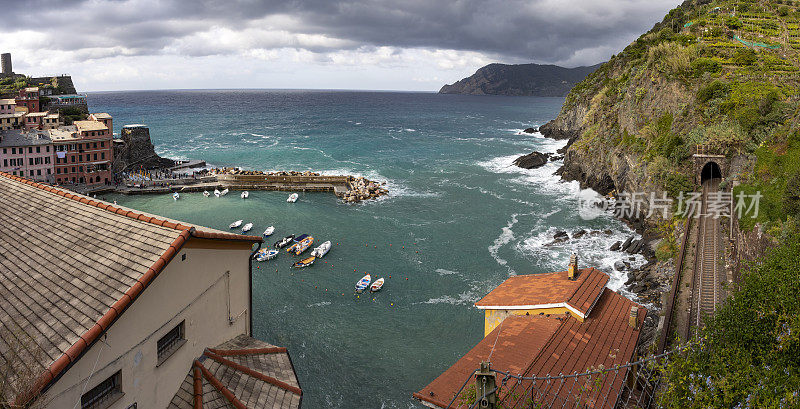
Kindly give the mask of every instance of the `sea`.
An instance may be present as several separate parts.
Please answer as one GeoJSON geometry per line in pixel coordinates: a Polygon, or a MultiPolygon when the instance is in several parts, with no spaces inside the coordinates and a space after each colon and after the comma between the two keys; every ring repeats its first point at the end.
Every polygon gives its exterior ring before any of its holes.
{"type": "MultiPolygon", "coordinates": [[[[580,266],[594,266],[612,275],[608,286],[633,298],[621,288],[626,277],[612,268],[622,255],[608,250],[611,245],[636,233],[607,214],[584,215],[582,199],[596,195],[554,175],[561,161],[551,162],[539,169],[525,170],[511,164],[516,157],[533,151],[554,152],[567,143],[521,132],[526,128],[540,125],[557,116],[564,98],[446,95],[431,93],[285,90],[180,90],[88,93],[90,111],[111,113],[117,133],[124,124],[146,124],[158,154],[175,159],[204,159],[212,167],[234,166],[261,171],[293,170],[362,176],[385,183],[390,193],[378,200],[346,205],[330,193],[301,193],[297,204],[286,203],[288,192],[253,191],[245,201],[235,192],[221,198],[205,198],[199,193],[184,193],[177,202],[168,195],[127,196],[106,194],[103,198],[136,209],[223,230],[235,219],[254,223],[253,233],[258,234],[271,224],[277,228],[267,245],[288,234],[310,234],[319,242],[330,240],[334,245],[323,261],[298,272],[289,268],[295,259],[283,252],[276,260],[253,264],[253,336],[289,350],[303,390],[303,408],[422,408],[411,396],[447,369],[483,337],[483,316],[472,304],[510,276],[566,270],[571,252],[578,253],[580,266]],[[366,274],[387,279],[382,292],[354,295],[354,284],[366,274]],[[578,239],[553,244],[556,231],[574,232],[583,229],[591,232],[578,239]]],[[[638,255],[632,265],[645,263],[638,255]]]]}

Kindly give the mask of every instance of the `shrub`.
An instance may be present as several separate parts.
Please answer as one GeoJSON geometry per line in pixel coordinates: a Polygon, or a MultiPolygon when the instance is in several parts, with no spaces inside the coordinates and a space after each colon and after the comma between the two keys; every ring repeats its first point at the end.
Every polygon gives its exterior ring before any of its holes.
{"type": "Polygon", "coordinates": [[[779,7],[778,12],[779,16],[780,16],[784,17],[788,15],[790,10],[789,7],[788,7],[784,5],[784,6],[779,7]]]}
{"type": "Polygon", "coordinates": [[[726,98],[730,91],[730,85],[720,81],[716,80],[702,88],[698,92],[697,97],[700,102],[705,103],[713,99],[722,98],[726,98]]]}
{"type": "Polygon", "coordinates": [[[725,18],[725,24],[728,28],[733,29],[738,29],[742,27],[742,22],[736,17],[730,16],[725,18]]]}
{"type": "Polygon", "coordinates": [[[722,68],[722,64],[716,59],[703,57],[695,59],[691,62],[691,68],[692,74],[696,77],[698,77],[705,73],[718,73],[722,68]]]}
{"type": "Polygon", "coordinates": [[[754,50],[748,49],[743,49],[737,51],[733,58],[733,62],[738,65],[743,66],[749,66],[754,64],[757,60],[757,56],[754,50]]]}

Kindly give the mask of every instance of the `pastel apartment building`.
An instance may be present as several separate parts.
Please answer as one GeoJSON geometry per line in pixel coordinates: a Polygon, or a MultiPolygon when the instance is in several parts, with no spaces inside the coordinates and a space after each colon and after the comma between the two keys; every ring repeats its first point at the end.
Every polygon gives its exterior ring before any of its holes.
{"type": "Polygon", "coordinates": [[[40,112],[40,92],[38,87],[27,87],[20,90],[16,101],[17,106],[26,108],[28,113],[40,112]]]}
{"type": "Polygon", "coordinates": [[[0,99],[0,131],[10,129],[19,128],[22,120],[25,114],[25,112],[21,110],[17,110],[17,104],[15,99],[0,99]]]}
{"type": "MultiPolygon", "coordinates": [[[[89,185],[108,184],[112,182],[111,164],[113,157],[113,135],[107,125],[99,121],[89,120],[87,121],[75,121],[74,125],[61,127],[49,131],[55,151],[55,182],[59,184],[85,184],[89,185]]],[[[109,115],[105,122],[111,125],[111,119],[109,115]]]]}
{"type": "Polygon", "coordinates": [[[49,132],[40,130],[29,130],[14,129],[10,130],[0,131],[0,171],[38,181],[50,183],[54,183],[54,151],[49,132]]]}

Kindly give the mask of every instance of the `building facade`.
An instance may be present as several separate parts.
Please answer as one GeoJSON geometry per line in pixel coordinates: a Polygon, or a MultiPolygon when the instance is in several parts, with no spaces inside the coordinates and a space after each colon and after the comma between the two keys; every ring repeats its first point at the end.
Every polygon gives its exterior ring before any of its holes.
{"type": "Polygon", "coordinates": [[[16,101],[17,106],[26,108],[28,113],[40,112],[40,93],[38,87],[27,87],[20,90],[16,101]]]}
{"type": "MultiPolygon", "coordinates": [[[[88,185],[111,184],[112,178],[111,163],[113,159],[112,133],[104,123],[99,121],[75,121],[74,125],[57,128],[50,131],[55,153],[55,183],[62,184],[84,184],[88,185]]],[[[110,116],[106,120],[110,125],[111,121],[110,116]]]]}
{"type": "Polygon", "coordinates": [[[26,131],[17,129],[0,131],[0,171],[42,182],[54,183],[54,151],[48,131],[30,130],[26,131]]]}

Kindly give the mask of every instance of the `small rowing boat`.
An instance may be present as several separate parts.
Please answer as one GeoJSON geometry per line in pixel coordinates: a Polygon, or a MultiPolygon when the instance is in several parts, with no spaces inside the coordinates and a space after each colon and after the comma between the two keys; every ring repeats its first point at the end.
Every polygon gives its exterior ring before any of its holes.
{"type": "Polygon", "coordinates": [[[380,291],[383,286],[385,281],[384,278],[380,278],[374,282],[370,287],[371,292],[375,292],[380,291]]]}
{"type": "Polygon", "coordinates": [[[270,249],[266,248],[258,251],[256,255],[256,261],[261,262],[269,260],[276,258],[279,253],[279,250],[275,249],[270,249]]]}
{"type": "Polygon", "coordinates": [[[241,196],[242,199],[247,199],[249,196],[249,192],[247,191],[243,191],[240,196],[241,196]]]}
{"type": "Polygon", "coordinates": [[[294,239],[294,235],[289,235],[278,241],[274,244],[274,247],[280,249],[285,247],[291,243],[292,243],[294,239]]]}
{"type": "Polygon", "coordinates": [[[175,201],[177,201],[180,197],[179,193],[178,192],[174,192],[172,196],[175,201]]]}
{"type": "Polygon", "coordinates": [[[229,225],[230,228],[233,229],[238,227],[242,225],[243,221],[244,220],[237,220],[229,225]]]}
{"type": "Polygon", "coordinates": [[[310,266],[314,264],[315,258],[316,257],[312,256],[305,259],[301,260],[297,262],[292,265],[293,268],[302,268],[310,266]]]}
{"type": "Polygon", "coordinates": [[[221,192],[217,189],[215,187],[214,193],[215,197],[219,198],[221,196],[221,192]]]}
{"type": "Polygon", "coordinates": [[[229,191],[229,190],[230,189],[226,188],[220,192],[220,196],[222,196],[226,195],[229,191]]]}
{"type": "Polygon", "coordinates": [[[298,200],[299,196],[297,193],[292,193],[287,200],[287,202],[291,203],[295,203],[298,200]]]}
{"type": "Polygon", "coordinates": [[[312,255],[318,258],[321,258],[328,253],[331,247],[331,243],[330,241],[326,241],[319,246],[314,249],[311,254],[312,255]]]}
{"type": "Polygon", "coordinates": [[[355,286],[355,290],[358,294],[359,293],[363,292],[369,285],[371,281],[371,277],[368,273],[358,281],[355,286]]]}
{"type": "Polygon", "coordinates": [[[246,232],[250,231],[253,227],[253,223],[248,223],[243,226],[242,231],[243,233],[246,232]]]}
{"type": "Polygon", "coordinates": [[[206,189],[203,193],[204,198],[205,197],[209,197],[210,195],[210,194],[206,189]]]}
{"type": "Polygon", "coordinates": [[[275,229],[275,227],[274,226],[270,226],[263,232],[263,236],[266,237],[267,237],[273,234],[275,229]]]}

